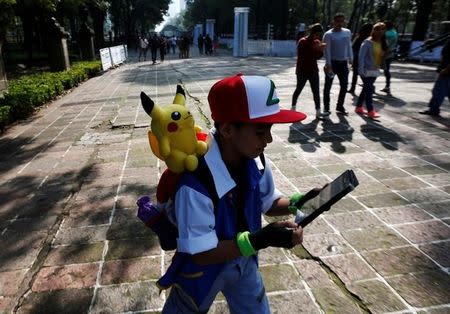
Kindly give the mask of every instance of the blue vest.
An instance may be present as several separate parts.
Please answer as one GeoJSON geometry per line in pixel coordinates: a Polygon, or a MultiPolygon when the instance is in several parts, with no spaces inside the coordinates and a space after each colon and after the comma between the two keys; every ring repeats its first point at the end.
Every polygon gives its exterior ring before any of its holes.
{"type": "MultiPolygon", "coordinates": [[[[215,280],[224,266],[224,263],[207,265],[197,265],[192,260],[192,255],[187,253],[182,253],[177,251],[174,256],[170,265],[163,277],[158,280],[157,284],[160,289],[166,289],[173,285],[176,285],[183,290],[186,294],[190,296],[193,302],[198,308],[208,294],[215,280]]],[[[246,164],[247,174],[247,185],[245,196],[244,212],[250,232],[254,232],[261,229],[261,214],[262,204],[260,196],[259,182],[262,175],[253,159],[249,159],[246,164]]],[[[229,193],[226,193],[215,205],[215,231],[219,240],[232,240],[236,239],[237,232],[236,219],[236,213],[233,203],[233,199],[229,197],[229,193]]],[[[187,186],[201,193],[206,197],[210,197],[208,191],[195,175],[195,173],[187,172],[182,176],[178,185],[177,190],[181,186],[187,186]]],[[[208,167],[203,158],[199,160],[199,167],[208,167]]],[[[252,258],[258,259],[254,255],[252,258]]]]}

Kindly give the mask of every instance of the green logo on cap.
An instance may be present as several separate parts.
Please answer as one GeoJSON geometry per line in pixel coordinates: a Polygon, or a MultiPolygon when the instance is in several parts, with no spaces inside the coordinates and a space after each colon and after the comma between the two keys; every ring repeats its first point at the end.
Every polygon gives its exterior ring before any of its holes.
{"type": "Polygon", "coordinates": [[[280,103],[278,98],[273,98],[274,92],[276,87],[272,80],[270,80],[271,84],[270,92],[269,93],[266,103],[267,106],[271,106],[272,105],[280,103]]]}

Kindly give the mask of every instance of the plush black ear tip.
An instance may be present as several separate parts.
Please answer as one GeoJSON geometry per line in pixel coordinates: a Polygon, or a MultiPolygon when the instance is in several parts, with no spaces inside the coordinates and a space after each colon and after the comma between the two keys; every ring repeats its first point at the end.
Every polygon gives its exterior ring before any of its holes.
{"type": "Polygon", "coordinates": [[[183,94],[181,95],[185,96],[185,92],[183,88],[182,89],[181,85],[177,85],[177,88],[176,93],[179,94],[183,94]]]}
{"type": "Polygon", "coordinates": [[[154,106],[154,102],[142,91],[140,95],[141,101],[143,108],[148,115],[150,116],[154,106]]]}

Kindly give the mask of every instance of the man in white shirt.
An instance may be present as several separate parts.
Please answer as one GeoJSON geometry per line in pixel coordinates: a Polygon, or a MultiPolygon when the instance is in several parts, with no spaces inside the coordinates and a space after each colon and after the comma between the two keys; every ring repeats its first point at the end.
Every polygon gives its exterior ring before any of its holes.
{"type": "Polygon", "coordinates": [[[324,114],[329,115],[330,113],[330,92],[334,77],[334,75],[337,75],[340,83],[340,90],[336,107],[336,113],[346,115],[348,114],[344,107],[345,96],[347,90],[349,69],[347,64],[352,64],[353,60],[353,56],[351,40],[351,31],[348,29],[343,27],[345,23],[345,17],[343,13],[337,13],[333,19],[333,28],[328,31],[324,34],[323,41],[326,45],[325,52],[326,63],[324,69],[326,75],[325,79],[324,94],[324,114]]]}

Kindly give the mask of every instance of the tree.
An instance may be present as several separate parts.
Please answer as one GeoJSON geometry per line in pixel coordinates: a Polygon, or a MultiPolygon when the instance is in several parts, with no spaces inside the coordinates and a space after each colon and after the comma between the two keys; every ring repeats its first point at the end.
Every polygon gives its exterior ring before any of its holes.
{"type": "Polygon", "coordinates": [[[430,14],[433,7],[434,0],[417,0],[417,11],[415,20],[415,24],[412,36],[412,40],[421,41],[425,39],[428,28],[430,14]]]}

